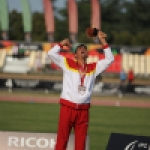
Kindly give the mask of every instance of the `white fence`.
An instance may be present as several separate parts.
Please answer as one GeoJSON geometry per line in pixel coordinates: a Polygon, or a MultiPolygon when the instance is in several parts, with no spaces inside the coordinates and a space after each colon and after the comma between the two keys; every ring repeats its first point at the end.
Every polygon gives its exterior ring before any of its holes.
{"type": "Polygon", "coordinates": [[[127,73],[129,69],[132,68],[135,74],[143,75],[147,76],[145,75],[150,75],[150,65],[149,67],[150,61],[150,55],[140,55],[134,54],[136,55],[130,54],[123,54],[122,57],[122,67],[127,73]]]}

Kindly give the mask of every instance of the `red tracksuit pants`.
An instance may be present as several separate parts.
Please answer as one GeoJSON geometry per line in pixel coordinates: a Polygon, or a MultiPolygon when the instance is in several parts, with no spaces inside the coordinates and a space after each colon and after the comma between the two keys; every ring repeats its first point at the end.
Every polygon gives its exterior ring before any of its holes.
{"type": "Polygon", "coordinates": [[[60,115],[58,128],[57,139],[56,143],[55,150],[66,150],[67,145],[70,133],[72,128],[74,128],[75,140],[75,150],[85,150],[85,146],[87,133],[89,118],[89,110],[87,109],[75,109],[68,106],[62,105],[61,106],[60,111],[60,115]]]}

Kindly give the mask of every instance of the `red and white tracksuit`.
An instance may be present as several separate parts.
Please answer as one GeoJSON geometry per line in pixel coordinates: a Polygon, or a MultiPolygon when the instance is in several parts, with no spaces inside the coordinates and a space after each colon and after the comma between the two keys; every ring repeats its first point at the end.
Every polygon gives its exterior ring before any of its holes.
{"type": "Polygon", "coordinates": [[[87,64],[87,68],[85,78],[83,83],[86,88],[85,93],[81,95],[78,91],[78,86],[80,85],[81,81],[80,74],[79,74],[77,62],[68,58],[62,57],[59,53],[61,47],[59,45],[55,45],[53,48],[48,51],[48,55],[51,60],[60,67],[62,68],[63,72],[63,87],[62,92],[60,98],[60,102],[61,106],[60,111],[59,125],[58,129],[57,140],[55,150],[66,150],[66,148],[70,132],[73,126],[74,130],[75,136],[75,150],[84,150],[85,148],[85,144],[87,133],[89,118],[89,116],[90,100],[95,79],[98,74],[103,72],[112,62],[114,59],[114,57],[109,46],[108,45],[104,46],[104,48],[105,58],[95,63],[87,64]]]}

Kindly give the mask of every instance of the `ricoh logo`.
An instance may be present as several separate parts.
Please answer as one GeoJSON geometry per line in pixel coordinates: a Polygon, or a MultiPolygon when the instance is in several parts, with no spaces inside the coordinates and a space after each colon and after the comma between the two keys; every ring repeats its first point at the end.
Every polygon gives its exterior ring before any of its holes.
{"type": "Polygon", "coordinates": [[[134,150],[134,149],[136,145],[138,149],[142,149],[143,150],[143,149],[150,150],[150,146],[148,149],[148,144],[147,143],[139,142],[136,140],[134,141],[129,143],[124,150],[134,150]]]}
{"type": "Polygon", "coordinates": [[[7,143],[9,148],[44,148],[42,149],[47,148],[54,148],[55,144],[56,143],[54,139],[49,139],[41,137],[42,138],[31,137],[25,138],[25,137],[9,136],[8,139],[8,143],[7,143]]]}

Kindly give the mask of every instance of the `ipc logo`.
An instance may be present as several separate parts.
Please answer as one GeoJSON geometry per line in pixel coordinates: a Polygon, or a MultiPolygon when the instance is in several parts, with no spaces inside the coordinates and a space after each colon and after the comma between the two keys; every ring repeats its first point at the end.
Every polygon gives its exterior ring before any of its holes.
{"type": "Polygon", "coordinates": [[[148,144],[146,143],[139,142],[136,140],[132,142],[131,142],[126,146],[124,150],[135,150],[135,147],[138,147],[136,149],[142,150],[147,149],[145,150],[150,150],[150,146],[148,149],[148,144]]]}

